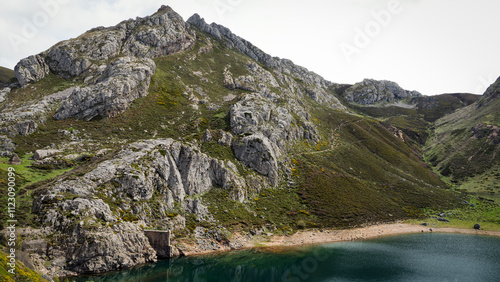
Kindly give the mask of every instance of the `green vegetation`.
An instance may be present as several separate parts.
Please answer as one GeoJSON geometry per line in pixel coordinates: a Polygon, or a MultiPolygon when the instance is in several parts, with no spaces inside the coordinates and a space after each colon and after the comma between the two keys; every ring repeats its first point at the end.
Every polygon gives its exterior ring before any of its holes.
{"type": "Polygon", "coordinates": [[[412,108],[407,108],[395,106],[364,106],[352,103],[348,103],[345,99],[341,99],[345,104],[349,104],[349,107],[356,112],[361,114],[370,116],[386,122],[400,129],[409,137],[420,145],[424,145],[429,136],[428,130],[432,123],[438,119],[452,113],[458,109],[462,108],[471,104],[479,99],[480,95],[466,94],[443,94],[430,97],[420,97],[414,98],[411,102],[416,105],[412,108]]]}
{"type": "Polygon", "coordinates": [[[40,274],[29,268],[23,263],[18,259],[15,266],[15,274],[10,273],[9,271],[11,268],[7,265],[9,262],[7,256],[8,254],[3,251],[0,251],[0,282],[41,282],[46,281],[40,274]]]}
{"type": "MultiPolygon", "coordinates": [[[[431,136],[426,144],[425,151],[425,158],[447,181],[453,184],[454,188],[459,191],[467,191],[482,196],[494,199],[499,199],[500,167],[500,139],[499,135],[500,117],[500,98],[482,97],[478,103],[461,109],[436,121],[431,136]]],[[[500,90],[500,83],[498,82],[491,86],[492,92],[500,90]]]]}
{"type": "Polygon", "coordinates": [[[54,168],[56,169],[51,169],[48,167],[38,168],[33,166],[34,161],[29,159],[33,155],[25,155],[21,157],[22,165],[11,165],[8,163],[9,157],[0,157],[0,169],[6,170],[10,167],[14,168],[17,176],[22,176],[25,182],[20,188],[22,188],[27,185],[53,178],[66,172],[71,170],[76,163],[67,163],[67,166],[59,167],[54,168]]]}
{"type": "Polygon", "coordinates": [[[204,195],[203,199],[208,205],[209,210],[216,220],[217,220],[224,226],[233,229],[242,229],[247,230],[268,224],[277,227],[277,232],[284,233],[289,233],[301,228],[316,226],[315,217],[305,210],[309,209],[297,195],[297,190],[285,188],[269,189],[264,189],[250,198],[247,203],[241,203],[230,200],[228,192],[219,188],[214,188],[204,195]]]}
{"type": "Polygon", "coordinates": [[[423,219],[409,221],[413,223],[426,222],[437,227],[453,227],[458,228],[471,229],[476,223],[480,225],[482,230],[500,230],[500,205],[490,200],[471,197],[469,199],[454,209],[447,210],[425,209],[423,211],[423,219]],[[447,219],[451,222],[445,222],[437,220],[441,213],[445,213],[447,219]]]}
{"type": "Polygon", "coordinates": [[[322,226],[354,226],[369,222],[389,221],[420,216],[419,209],[426,207],[453,207],[457,202],[455,193],[445,190],[446,185],[426,166],[413,146],[404,142],[395,136],[380,122],[339,112],[321,112],[316,112],[320,125],[327,125],[335,131],[329,134],[336,139],[337,146],[318,151],[314,149],[296,154],[294,173],[300,183],[298,193],[317,217],[317,223],[322,226]]]}
{"type": "Polygon", "coordinates": [[[7,83],[12,79],[14,78],[14,71],[7,68],[3,67],[0,66],[0,86],[3,84],[7,83]]]}

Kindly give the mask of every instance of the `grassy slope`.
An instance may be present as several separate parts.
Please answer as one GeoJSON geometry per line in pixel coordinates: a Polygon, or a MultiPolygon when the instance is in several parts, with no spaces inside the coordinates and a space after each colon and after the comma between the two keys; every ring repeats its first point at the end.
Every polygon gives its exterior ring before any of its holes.
{"type": "Polygon", "coordinates": [[[478,100],[480,96],[471,94],[458,94],[443,94],[439,95],[413,98],[412,102],[416,104],[415,108],[405,108],[394,106],[385,106],[381,107],[373,106],[364,106],[353,104],[349,105],[355,112],[377,118],[395,126],[402,130],[406,134],[420,145],[424,145],[429,135],[428,129],[431,123],[444,116],[452,113],[458,109],[465,107],[478,100]]]}
{"type": "Polygon", "coordinates": [[[421,208],[429,207],[440,208],[453,207],[457,202],[456,194],[444,189],[446,185],[427,167],[420,157],[420,153],[412,144],[404,142],[392,134],[381,122],[368,118],[344,113],[318,109],[315,114],[321,127],[329,133],[322,146],[314,148],[310,151],[296,153],[295,159],[296,163],[295,172],[300,184],[299,193],[304,201],[308,204],[313,214],[317,215],[319,224],[326,226],[351,226],[371,222],[386,221],[421,216],[421,208]]]}
{"type": "MultiPolygon", "coordinates": [[[[488,198],[500,199],[500,154],[499,137],[495,135],[494,131],[485,125],[500,126],[500,98],[494,97],[479,107],[477,103],[469,106],[436,121],[433,135],[427,144],[426,158],[437,170],[455,184],[457,188],[463,191],[469,191],[488,198]]],[[[500,90],[500,83],[496,82],[492,87],[500,90]]],[[[480,102],[487,101],[483,97],[480,102]]]]}
{"type": "Polygon", "coordinates": [[[14,78],[14,71],[7,68],[3,67],[0,66],[0,85],[7,83],[10,79],[14,78]]]}

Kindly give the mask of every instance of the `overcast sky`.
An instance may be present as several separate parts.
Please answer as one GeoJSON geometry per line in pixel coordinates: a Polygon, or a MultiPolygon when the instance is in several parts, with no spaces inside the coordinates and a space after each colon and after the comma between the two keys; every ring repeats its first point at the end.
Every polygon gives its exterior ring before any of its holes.
{"type": "Polygon", "coordinates": [[[20,59],[43,51],[59,41],[75,37],[93,27],[114,25],[123,20],[152,14],[162,5],[169,5],[186,20],[194,13],[200,14],[208,23],[216,22],[225,26],[271,55],[290,59],[334,82],[343,83],[354,83],[366,78],[393,80],[406,89],[419,91],[426,95],[456,92],[482,93],[500,74],[500,1],[481,0],[301,0],[101,0],[17,0],[13,1],[3,1],[0,13],[0,65],[13,68],[20,59]]]}

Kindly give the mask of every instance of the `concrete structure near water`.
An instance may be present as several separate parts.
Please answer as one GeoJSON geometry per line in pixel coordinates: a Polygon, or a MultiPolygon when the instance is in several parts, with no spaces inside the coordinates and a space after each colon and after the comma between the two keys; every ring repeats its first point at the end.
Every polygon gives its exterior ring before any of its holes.
{"type": "Polygon", "coordinates": [[[170,231],[154,230],[143,230],[150,243],[153,248],[157,253],[157,258],[160,259],[171,258],[172,256],[171,236],[170,231]]]}

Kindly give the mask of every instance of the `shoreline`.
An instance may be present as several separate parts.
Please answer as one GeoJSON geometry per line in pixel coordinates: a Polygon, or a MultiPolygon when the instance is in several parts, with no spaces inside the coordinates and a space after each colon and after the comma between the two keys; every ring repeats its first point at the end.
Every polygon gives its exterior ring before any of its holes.
{"type": "Polygon", "coordinates": [[[267,237],[262,237],[257,240],[248,240],[241,242],[242,248],[231,248],[227,247],[214,250],[197,250],[187,251],[182,254],[185,256],[192,256],[221,253],[233,251],[257,248],[270,249],[276,248],[297,247],[337,242],[343,242],[377,238],[379,237],[421,233],[451,233],[500,237],[500,231],[492,230],[484,230],[468,229],[449,227],[436,227],[407,223],[387,223],[349,229],[323,229],[299,231],[289,236],[283,235],[274,235],[267,237]]]}
{"type": "MultiPolygon", "coordinates": [[[[246,240],[240,240],[241,247],[237,248],[231,248],[225,244],[220,249],[210,250],[197,250],[185,251],[181,256],[191,257],[215,254],[252,249],[268,250],[270,251],[288,248],[309,246],[337,242],[343,242],[377,238],[382,237],[421,233],[451,233],[500,237],[500,230],[482,230],[447,227],[435,227],[409,223],[397,222],[393,223],[386,223],[348,229],[313,229],[299,231],[291,235],[275,235],[269,236],[260,235],[250,239],[247,237],[238,233],[233,234],[246,240]]],[[[98,276],[105,273],[100,274],[82,275],[71,275],[60,277],[67,278],[83,276],[98,276]]],[[[239,241],[237,239],[232,242],[239,241]]]]}
{"type": "Polygon", "coordinates": [[[483,235],[500,237],[500,231],[494,231],[470,229],[465,229],[449,227],[433,227],[407,223],[388,223],[350,229],[334,230],[311,230],[300,231],[290,236],[273,236],[269,242],[262,244],[268,247],[275,247],[298,246],[337,242],[352,241],[377,238],[378,237],[420,233],[451,233],[477,235],[483,235]]]}

